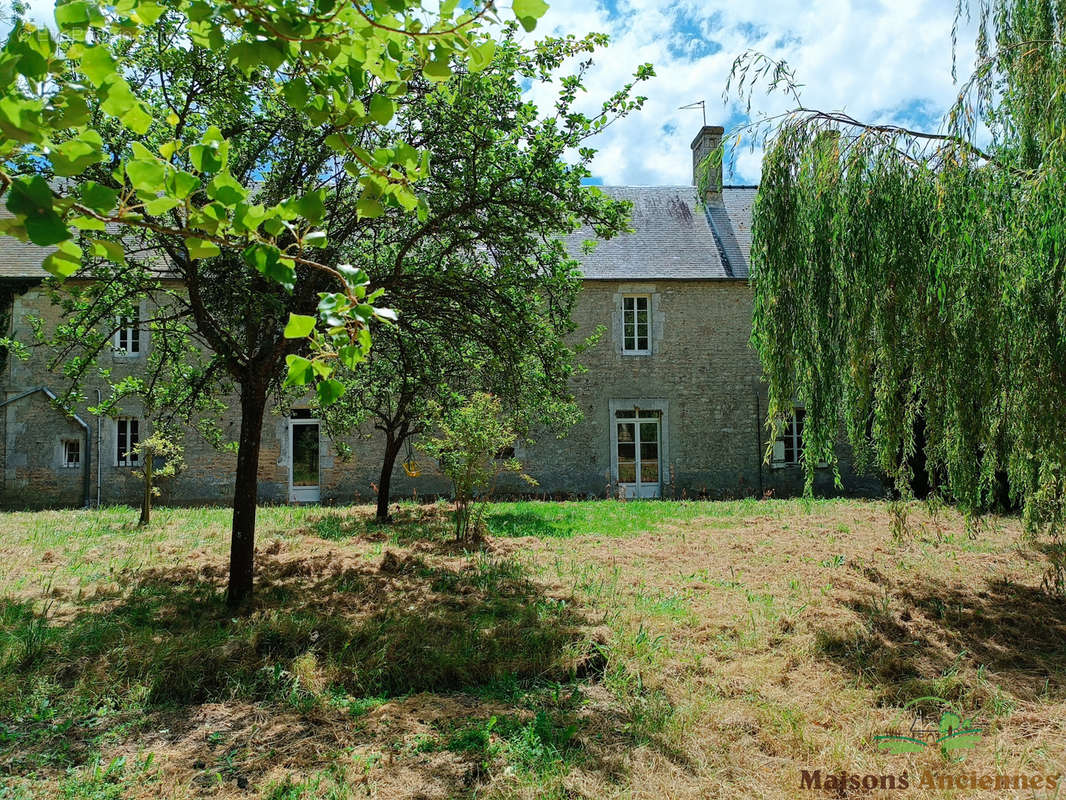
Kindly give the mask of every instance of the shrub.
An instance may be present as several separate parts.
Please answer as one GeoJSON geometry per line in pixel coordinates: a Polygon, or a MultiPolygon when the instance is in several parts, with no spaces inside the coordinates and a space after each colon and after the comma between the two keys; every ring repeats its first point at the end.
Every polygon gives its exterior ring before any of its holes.
{"type": "Polygon", "coordinates": [[[461,542],[480,539],[485,505],[501,472],[514,472],[534,486],[536,482],[523,472],[518,459],[499,457],[503,452],[514,445],[517,438],[511,422],[504,415],[498,397],[478,391],[464,403],[446,411],[437,406],[431,410],[431,423],[438,431],[423,444],[423,449],[438,461],[440,471],[452,482],[455,506],[455,527],[457,540],[461,542]]]}

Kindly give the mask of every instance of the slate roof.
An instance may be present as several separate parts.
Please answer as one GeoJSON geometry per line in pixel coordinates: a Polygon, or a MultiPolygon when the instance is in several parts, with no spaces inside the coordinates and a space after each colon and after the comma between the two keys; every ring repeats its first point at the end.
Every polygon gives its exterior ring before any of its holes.
{"type": "MultiPolygon", "coordinates": [[[[47,277],[47,273],[40,267],[44,258],[53,248],[46,248],[28,243],[23,243],[10,236],[2,235],[0,239],[0,279],[23,279],[38,280],[47,277]]],[[[13,215],[5,209],[0,208],[0,218],[9,218],[13,215]]]]}
{"type": "MultiPolygon", "coordinates": [[[[695,279],[748,279],[751,239],[751,210],[757,187],[747,186],[724,186],[721,201],[705,206],[699,204],[695,186],[669,187],[601,187],[604,192],[615,198],[628,200],[633,204],[631,224],[635,232],[599,242],[590,254],[583,253],[582,243],[596,238],[591,228],[582,228],[566,238],[566,245],[572,256],[581,262],[581,272],[586,279],[602,280],[695,279]]],[[[0,235],[0,279],[40,279],[47,276],[39,264],[50,249],[20,242],[10,237],[0,235]]],[[[0,210],[0,216],[10,216],[6,210],[0,210]]]]}
{"type": "Polygon", "coordinates": [[[631,226],[636,232],[599,241],[591,253],[585,254],[581,248],[584,241],[597,239],[590,228],[580,229],[566,238],[566,246],[574,258],[581,262],[581,275],[590,280],[696,279],[747,279],[751,239],[751,208],[757,187],[724,187],[722,200],[706,206],[700,205],[696,188],[692,186],[668,187],[600,187],[611,197],[630,201],[632,205],[631,226]]]}

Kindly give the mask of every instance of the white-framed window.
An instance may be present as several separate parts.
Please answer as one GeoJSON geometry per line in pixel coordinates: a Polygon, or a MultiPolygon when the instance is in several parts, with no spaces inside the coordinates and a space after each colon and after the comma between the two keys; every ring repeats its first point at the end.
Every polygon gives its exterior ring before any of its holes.
{"type": "Polygon", "coordinates": [[[77,439],[64,439],[62,442],[62,464],[64,468],[77,468],[81,466],[81,441],[77,439]]]}
{"type": "Polygon", "coordinates": [[[772,465],[777,466],[783,466],[801,464],[804,450],[803,432],[805,417],[805,408],[796,406],[783,431],[774,444],[772,465]]]}
{"type": "Polygon", "coordinates": [[[622,354],[641,355],[651,354],[651,297],[647,295],[625,295],[622,299],[622,354]]]}
{"type": "Polygon", "coordinates": [[[117,316],[116,321],[116,329],[113,343],[115,354],[121,356],[133,358],[139,357],[142,352],[142,341],[141,322],[139,310],[135,309],[132,316],[117,316]]]}
{"type": "Polygon", "coordinates": [[[137,466],[140,458],[135,450],[140,441],[141,423],[139,419],[131,417],[116,418],[116,466],[137,466]]]}

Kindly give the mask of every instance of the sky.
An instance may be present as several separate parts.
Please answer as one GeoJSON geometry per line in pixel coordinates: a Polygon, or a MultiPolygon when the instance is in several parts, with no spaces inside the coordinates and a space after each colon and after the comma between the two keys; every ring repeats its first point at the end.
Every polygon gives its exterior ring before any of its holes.
{"type": "MultiPolygon", "coordinates": [[[[645,62],[653,64],[658,77],[639,85],[639,94],[649,97],[642,111],[616,123],[589,143],[599,151],[592,165],[593,183],[612,185],[686,185],[692,183],[691,142],[703,122],[700,110],[680,110],[681,106],[705,100],[708,124],[723,124],[729,136],[749,120],[737,96],[722,100],[733,61],[751,49],[790,63],[800,84],[803,104],[824,110],[844,110],[857,119],[935,130],[959,91],[951,75],[952,58],[951,31],[955,18],[955,0],[605,0],[548,0],[550,9],[530,37],[601,32],[610,35],[611,45],[598,52],[586,82],[585,111],[593,112],[645,62]]],[[[749,142],[743,142],[726,162],[726,183],[755,184],[760,177],[761,151],[749,142]]],[[[968,76],[972,62],[974,29],[963,19],[959,30],[958,75],[968,76]]],[[[785,111],[785,99],[756,94],[752,114],[785,111]]],[[[54,0],[29,0],[32,17],[51,21],[54,0]]],[[[530,94],[542,110],[553,107],[552,87],[534,87],[530,94]]]]}
{"type": "MultiPolygon", "coordinates": [[[[641,85],[640,93],[649,97],[642,111],[617,123],[590,143],[600,151],[591,167],[596,181],[611,185],[680,185],[692,183],[690,143],[702,124],[700,110],[679,110],[679,106],[706,100],[708,124],[722,124],[729,133],[745,122],[744,107],[735,96],[727,103],[722,97],[734,58],[752,49],[789,62],[801,84],[803,104],[825,110],[842,110],[864,121],[891,122],[934,131],[959,90],[952,78],[951,30],[955,17],[955,0],[811,0],[548,0],[551,8],[533,35],[603,32],[611,37],[611,45],[599,53],[586,83],[590,110],[626,82],[640,63],[652,62],[658,77],[641,85]]],[[[753,184],[759,181],[761,153],[742,142],[735,155],[733,173],[725,176],[727,183],[753,184]]],[[[967,76],[972,60],[973,29],[963,20],[959,32],[958,75],[967,76]]],[[[752,113],[785,110],[784,100],[755,95],[752,113]]],[[[547,93],[536,98],[543,109],[552,107],[547,93]]]]}

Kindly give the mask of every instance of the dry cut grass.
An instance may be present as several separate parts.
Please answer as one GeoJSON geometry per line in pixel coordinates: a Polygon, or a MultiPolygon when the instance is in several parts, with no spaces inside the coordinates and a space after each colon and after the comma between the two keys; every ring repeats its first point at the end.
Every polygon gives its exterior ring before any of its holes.
{"type": "Polygon", "coordinates": [[[974,531],[952,512],[914,504],[903,527],[900,506],[850,501],[499,504],[489,516],[493,536],[481,552],[458,552],[449,541],[446,508],[403,506],[393,527],[374,526],[369,508],[267,508],[261,512],[256,601],[248,614],[234,618],[222,604],[227,519],[224,510],[162,510],[150,530],[136,530],[130,509],[3,515],[0,524],[0,798],[255,798],[270,800],[377,798],[1063,797],[1045,780],[1066,770],[1066,604],[1043,592],[1044,554],[1022,541],[1016,520],[995,518],[974,531]],[[879,749],[877,736],[908,731],[914,716],[907,703],[928,695],[919,710],[935,721],[949,708],[981,730],[973,748],[894,754],[879,749]],[[860,788],[824,785],[840,773],[859,778],[860,788]],[[1015,781],[1007,789],[981,788],[984,776],[1015,781]],[[803,774],[818,770],[823,787],[803,788],[803,774]],[[882,789],[905,774],[909,788],[882,789]],[[882,783],[861,789],[866,775],[882,783]]]}

